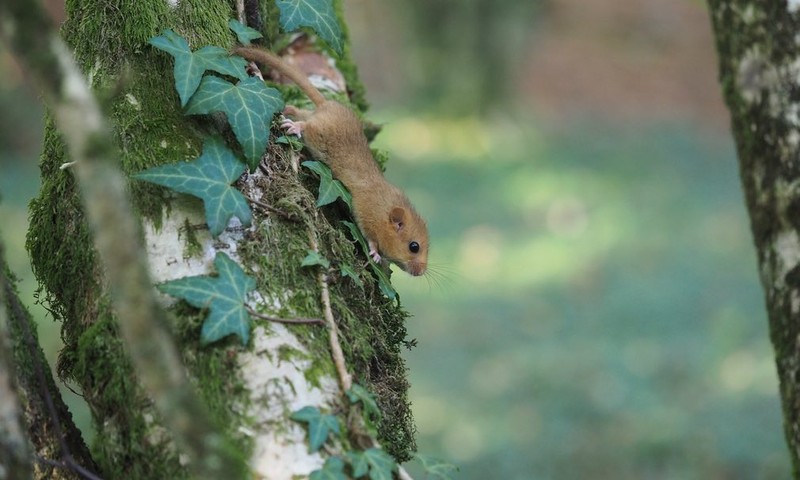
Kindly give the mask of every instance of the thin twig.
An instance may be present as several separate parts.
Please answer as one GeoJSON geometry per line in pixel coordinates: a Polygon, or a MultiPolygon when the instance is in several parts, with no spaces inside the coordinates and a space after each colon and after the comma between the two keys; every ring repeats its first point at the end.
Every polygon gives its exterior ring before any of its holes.
{"type": "Polygon", "coordinates": [[[398,475],[401,480],[413,480],[413,477],[405,470],[403,466],[398,464],[398,475]]]}
{"type": "Polygon", "coordinates": [[[246,25],[244,6],[244,0],[237,0],[236,3],[237,15],[239,22],[243,24],[244,25],[246,25]]]}
{"type": "Polygon", "coordinates": [[[281,210],[271,206],[263,202],[261,202],[250,197],[247,197],[248,200],[255,205],[275,214],[279,215],[288,220],[294,222],[299,222],[299,220],[291,215],[281,210]]]}
{"type": "Polygon", "coordinates": [[[290,324],[317,324],[324,325],[325,323],[322,319],[316,318],[283,318],[266,315],[256,311],[250,307],[246,307],[249,314],[258,318],[269,321],[274,322],[290,324]]]}
{"type": "MultiPolygon", "coordinates": [[[[352,378],[346,367],[344,355],[338,337],[338,328],[334,319],[332,311],[327,276],[324,270],[320,269],[318,276],[318,280],[321,291],[321,298],[325,320],[327,324],[329,333],[329,341],[332,355],[342,387],[343,392],[349,391],[352,386],[352,378]]],[[[319,253],[318,245],[313,231],[309,231],[311,246],[313,251],[319,253]]]]}

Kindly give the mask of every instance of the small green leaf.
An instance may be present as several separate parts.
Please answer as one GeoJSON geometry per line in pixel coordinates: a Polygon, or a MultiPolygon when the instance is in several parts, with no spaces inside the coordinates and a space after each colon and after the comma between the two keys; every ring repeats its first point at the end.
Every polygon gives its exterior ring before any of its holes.
{"type": "Polygon", "coordinates": [[[151,45],[174,56],[178,56],[192,53],[189,46],[185,39],[170,29],[165,29],[160,36],[156,36],[147,41],[151,45]]]}
{"type": "Polygon", "coordinates": [[[218,77],[205,75],[186,109],[187,114],[206,114],[224,111],[238,141],[242,146],[251,168],[255,168],[268,143],[269,137],[269,124],[274,114],[282,109],[284,104],[280,93],[276,90],[268,87],[258,78],[250,77],[234,85],[218,77]]]}
{"type": "Polygon", "coordinates": [[[349,264],[343,263],[340,267],[340,272],[343,277],[349,277],[360,287],[364,285],[360,277],[353,267],[349,264]]]}
{"type": "Polygon", "coordinates": [[[378,420],[381,413],[375,399],[374,395],[359,384],[354,383],[351,388],[346,393],[351,403],[356,403],[361,402],[363,406],[365,414],[370,418],[378,420]]]}
{"type": "Polygon", "coordinates": [[[339,421],[334,415],[326,414],[322,414],[316,407],[310,406],[306,406],[292,414],[290,418],[296,421],[308,424],[309,450],[312,453],[317,451],[325,442],[331,433],[339,434],[339,421]]]}
{"type": "Polygon", "coordinates": [[[223,143],[218,137],[205,140],[202,155],[192,162],[182,162],[160,166],[137,173],[133,177],[167,187],[176,191],[193,195],[203,200],[209,229],[215,237],[224,230],[232,216],[237,216],[244,226],[251,223],[251,211],[243,195],[230,185],[239,178],[246,168],[223,143]]]}
{"type": "Polygon", "coordinates": [[[344,464],[341,458],[337,457],[330,457],[325,462],[322,469],[312,471],[309,477],[309,480],[348,480],[344,472],[344,464]]]}
{"type": "Polygon", "coordinates": [[[289,145],[292,150],[297,151],[302,150],[303,146],[302,142],[295,136],[291,136],[283,135],[275,139],[275,142],[279,144],[284,144],[289,145]]]}
{"type": "Polygon", "coordinates": [[[232,55],[225,49],[215,46],[205,46],[193,53],[194,57],[202,60],[205,64],[205,69],[210,70],[242,80],[250,78],[246,71],[247,61],[241,57],[232,55]]]}
{"type": "Polygon", "coordinates": [[[353,478],[361,478],[369,472],[369,464],[363,452],[357,451],[350,451],[346,453],[346,456],[351,465],[353,478]]]}
{"type": "Polygon", "coordinates": [[[322,266],[326,269],[330,267],[330,263],[327,259],[322,256],[317,252],[312,250],[308,250],[308,254],[303,260],[301,264],[302,267],[318,265],[322,266]]]}
{"type": "Polygon", "coordinates": [[[203,323],[201,334],[201,340],[204,345],[233,334],[238,335],[245,346],[249,340],[250,320],[244,303],[246,294],[255,288],[255,280],[245,274],[241,267],[224,253],[218,252],[213,263],[218,273],[217,277],[203,276],[186,277],[156,285],[160,291],[169,295],[183,299],[195,307],[209,309],[209,315],[203,323]]]}
{"type": "Polygon", "coordinates": [[[228,24],[230,29],[236,34],[238,41],[244,45],[250,45],[251,40],[264,37],[261,33],[256,30],[244,25],[237,20],[231,19],[228,24]]]}
{"type": "Polygon", "coordinates": [[[376,448],[371,448],[362,452],[356,451],[349,451],[346,455],[353,469],[353,476],[356,478],[363,476],[368,468],[369,472],[369,478],[372,480],[393,480],[392,472],[396,469],[397,465],[396,461],[382,449],[376,448]]]}
{"type": "Polygon", "coordinates": [[[176,59],[173,70],[176,88],[181,102],[181,106],[185,106],[197,89],[206,70],[211,70],[238,78],[242,80],[248,78],[245,68],[247,62],[240,57],[230,56],[228,52],[220,47],[207,46],[193,53],[185,39],[170,29],[165,29],[161,36],[152,37],[149,41],[151,45],[170,54],[176,59]]]}
{"type": "Polygon", "coordinates": [[[347,221],[341,221],[348,229],[353,237],[360,245],[365,255],[367,256],[371,269],[378,279],[379,288],[384,295],[393,300],[398,298],[397,292],[393,287],[385,271],[371,259],[367,242],[359,228],[351,222],[347,221]]]}
{"type": "Polygon", "coordinates": [[[277,4],[280,10],[280,24],[285,32],[291,32],[303,26],[311,28],[341,56],[343,52],[343,43],[341,31],[331,0],[277,0],[277,4]]]}
{"type": "Polygon", "coordinates": [[[452,480],[454,475],[459,469],[454,465],[434,457],[422,455],[415,455],[415,458],[420,461],[424,470],[429,474],[430,478],[441,480],[452,480]]]}
{"type": "Polygon", "coordinates": [[[332,172],[328,166],[318,161],[304,161],[302,165],[318,174],[320,178],[319,194],[316,206],[320,207],[334,202],[337,198],[341,198],[348,206],[352,211],[352,196],[340,181],[333,179],[332,172]]]}

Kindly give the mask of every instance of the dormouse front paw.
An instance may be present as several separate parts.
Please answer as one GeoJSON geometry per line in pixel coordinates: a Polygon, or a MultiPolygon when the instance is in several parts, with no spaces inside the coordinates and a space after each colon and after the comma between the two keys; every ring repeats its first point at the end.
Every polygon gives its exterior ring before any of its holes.
{"type": "Polygon", "coordinates": [[[281,124],[281,128],[285,130],[288,134],[297,135],[298,137],[302,137],[302,132],[305,127],[305,122],[301,121],[294,121],[290,119],[284,119],[281,124]]]}

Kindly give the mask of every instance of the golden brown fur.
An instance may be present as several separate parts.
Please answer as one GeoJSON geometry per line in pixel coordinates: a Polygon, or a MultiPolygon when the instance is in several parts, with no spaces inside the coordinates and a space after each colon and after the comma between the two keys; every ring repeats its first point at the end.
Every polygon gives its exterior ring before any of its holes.
{"type": "MultiPolygon", "coordinates": [[[[374,252],[381,254],[412,275],[422,275],[426,272],[429,243],[427,227],[424,221],[417,213],[404,193],[386,180],[373,158],[360,121],[352,111],[338,102],[325,99],[304,74],[271,53],[261,49],[238,47],[233,52],[249,60],[264,64],[276,69],[294,81],[318,107],[313,112],[287,107],[285,113],[298,119],[284,123],[291,133],[302,133],[306,145],[313,155],[329,165],[335,177],[341,181],[352,194],[355,219],[374,252]],[[413,252],[413,244],[418,245],[418,252],[413,252]]],[[[379,259],[381,255],[373,254],[374,258],[379,259]]]]}

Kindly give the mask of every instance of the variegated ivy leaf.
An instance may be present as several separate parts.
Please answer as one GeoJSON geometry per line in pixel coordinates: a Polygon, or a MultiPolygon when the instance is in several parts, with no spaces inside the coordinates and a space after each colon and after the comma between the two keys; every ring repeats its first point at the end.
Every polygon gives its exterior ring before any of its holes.
{"type": "Polygon", "coordinates": [[[332,433],[339,434],[340,429],[339,422],[336,416],[329,414],[322,414],[317,407],[307,406],[299,410],[292,413],[290,419],[308,424],[309,452],[312,453],[318,451],[332,433]]]}
{"type": "Polygon", "coordinates": [[[385,271],[379,265],[374,262],[369,254],[369,248],[367,242],[358,226],[349,221],[341,221],[347,227],[354,239],[358,242],[367,258],[371,268],[378,280],[379,288],[384,295],[393,300],[398,299],[398,295],[396,291],[393,287],[389,278],[385,271]]]}
{"type": "Polygon", "coordinates": [[[192,97],[186,109],[188,114],[207,114],[215,112],[224,112],[238,141],[242,147],[250,167],[255,168],[266,148],[269,138],[269,124],[274,114],[282,109],[284,105],[283,99],[278,91],[265,85],[263,81],[255,77],[250,77],[234,85],[220,78],[212,76],[204,76],[196,92],[192,97]]]}
{"type": "Polygon", "coordinates": [[[330,457],[325,462],[322,468],[314,471],[309,476],[309,480],[347,480],[348,478],[344,472],[344,463],[340,457],[330,457]]]}
{"type": "Polygon", "coordinates": [[[310,27],[330,46],[341,56],[343,52],[343,40],[340,26],[331,0],[277,0],[277,4],[280,10],[280,24],[285,32],[291,32],[301,27],[310,27]]]}
{"type": "Polygon", "coordinates": [[[341,182],[333,178],[332,172],[328,166],[318,161],[306,161],[301,164],[318,174],[320,178],[320,183],[316,207],[320,207],[334,202],[337,198],[341,198],[348,206],[352,211],[352,195],[341,182]]]}
{"type": "Polygon", "coordinates": [[[397,464],[393,458],[383,450],[378,448],[371,448],[362,452],[358,451],[349,451],[346,455],[351,464],[354,478],[360,478],[368,473],[370,480],[393,480],[393,471],[397,468],[397,464]]]}
{"type": "Polygon", "coordinates": [[[231,186],[241,175],[246,168],[223,143],[221,139],[215,137],[206,140],[201,156],[191,162],[181,162],[160,166],[137,173],[132,177],[167,187],[178,192],[190,194],[203,199],[207,224],[212,235],[217,236],[224,230],[232,216],[237,216],[245,227],[251,223],[251,211],[245,198],[240,192],[231,186]]]}
{"type": "Polygon", "coordinates": [[[208,309],[210,313],[203,323],[201,334],[202,344],[208,344],[234,333],[240,337],[242,344],[246,345],[249,339],[250,323],[249,315],[245,307],[246,294],[256,288],[255,280],[245,274],[241,267],[224,253],[218,251],[214,263],[218,275],[214,277],[203,275],[183,278],[163,283],[157,286],[160,291],[169,295],[183,299],[193,306],[208,309]]]}
{"type": "Polygon", "coordinates": [[[238,41],[244,45],[250,45],[252,40],[264,37],[261,33],[254,29],[244,25],[237,20],[231,19],[229,22],[229,28],[236,34],[238,41]]]}
{"type": "Polygon", "coordinates": [[[437,480],[452,480],[455,474],[459,469],[455,465],[433,457],[422,455],[415,455],[415,458],[420,461],[429,478],[437,480]]]}
{"type": "Polygon", "coordinates": [[[149,41],[151,45],[170,54],[175,58],[174,73],[175,86],[181,102],[181,106],[185,106],[197,89],[206,70],[211,70],[243,80],[248,78],[245,68],[247,63],[243,58],[236,56],[231,56],[227,50],[214,46],[206,46],[193,53],[185,39],[170,29],[165,29],[161,36],[152,37],[149,41]]]}

